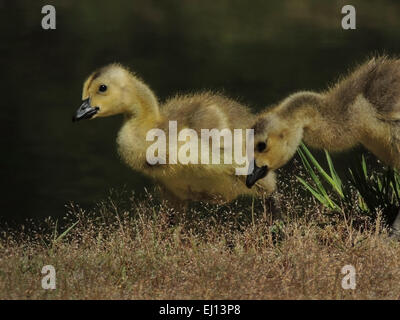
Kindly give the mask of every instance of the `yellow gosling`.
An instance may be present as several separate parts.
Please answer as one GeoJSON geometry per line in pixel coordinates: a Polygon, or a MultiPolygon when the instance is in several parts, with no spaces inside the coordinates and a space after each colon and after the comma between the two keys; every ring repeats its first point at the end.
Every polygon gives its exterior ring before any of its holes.
{"type": "MultiPolygon", "coordinates": [[[[176,121],[178,129],[189,128],[194,130],[200,138],[202,129],[235,129],[245,129],[250,127],[255,118],[246,107],[221,95],[210,92],[173,97],[161,106],[155,95],[147,85],[135,75],[119,64],[111,64],[92,73],[84,83],[82,97],[83,103],[76,113],[75,120],[86,119],[91,119],[119,114],[124,114],[124,120],[117,139],[119,153],[124,161],[133,169],[142,172],[151,177],[161,186],[163,192],[171,202],[193,200],[213,201],[217,200],[230,201],[243,194],[259,195],[272,193],[275,189],[275,176],[273,171],[257,183],[254,191],[246,188],[245,175],[240,176],[235,174],[236,163],[228,164],[158,164],[152,165],[147,162],[146,151],[153,141],[146,141],[146,136],[150,129],[157,128],[162,129],[167,135],[166,140],[168,145],[169,121],[176,121]]],[[[223,153],[225,140],[221,145],[218,152],[223,153]]]]}
{"type": "MultiPolygon", "coordinates": [[[[378,57],[370,60],[363,64],[327,91],[319,93],[305,91],[293,94],[271,109],[260,115],[253,126],[255,131],[255,162],[257,166],[253,174],[248,176],[247,180],[250,185],[269,170],[274,170],[280,168],[292,158],[301,141],[314,148],[325,149],[331,151],[343,151],[361,144],[388,165],[400,169],[400,60],[383,57],[378,57]]],[[[400,214],[393,225],[393,230],[400,234],[400,214]]]]}

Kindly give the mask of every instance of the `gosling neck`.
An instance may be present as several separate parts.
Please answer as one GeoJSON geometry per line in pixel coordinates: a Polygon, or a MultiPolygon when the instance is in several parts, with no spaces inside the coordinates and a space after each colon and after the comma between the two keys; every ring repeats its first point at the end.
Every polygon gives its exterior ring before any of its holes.
{"type": "Polygon", "coordinates": [[[293,126],[303,128],[301,129],[313,128],[315,124],[319,123],[322,117],[321,112],[325,103],[324,100],[324,96],[321,94],[309,91],[304,91],[293,94],[287,98],[278,106],[277,111],[278,116],[282,119],[292,124],[293,126]]]}
{"type": "Polygon", "coordinates": [[[357,136],[349,133],[348,125],[344,116],[334,112],[335,108],[328,101],[330,100],[323,94],[319,94],[311,92],[301,92],[290,96],[279,108],[279,113],[281,118],[286,118],[287,123],[292,127],[297,128],[302,131],[302,138],[307,145],[316,148],[323,148],[332,151],[342,151],[352,147],[357,144],[357,136]]]}
{"type": "Polygon", "coordinates": [[[136,80],[134,84],[134,102],[131,103],[130,106],[125,114],[125,121],[135,122],[136,126],[144,128],[152,128],[156,126],[161,120],[160,110],[159,105],[157,99],[154,94],[149,87],[145,84],[141,82],[136,80]]]}

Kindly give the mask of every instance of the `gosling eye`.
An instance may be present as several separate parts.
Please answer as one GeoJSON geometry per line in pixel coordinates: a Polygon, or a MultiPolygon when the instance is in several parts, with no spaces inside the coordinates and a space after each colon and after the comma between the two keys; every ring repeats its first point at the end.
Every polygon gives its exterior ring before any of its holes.
{"type": "Polygon", "coordinates": [[[266,146],[267,146],[265,142],[259,142],[256,146],[257,151],[259,152],[263,152],[266,148],[266,146]]]}
{"type": "Polygon", "coordinates": [[[103,84],[99,86],[99,91],[101,92],[105,92],[107,90],[107,86],[103,84]]]}

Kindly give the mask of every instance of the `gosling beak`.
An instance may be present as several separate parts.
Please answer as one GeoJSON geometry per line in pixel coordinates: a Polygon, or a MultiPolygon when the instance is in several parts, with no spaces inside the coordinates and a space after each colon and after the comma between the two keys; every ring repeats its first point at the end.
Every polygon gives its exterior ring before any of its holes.
{"type": "Polygon", "coordinates": [[[95,115],[98,111],[99,109],[99,107],[92,107],[90,104],[90,98],[86,98],[88,99],[83,100],[81,105],[76,112],[76,113],[72,118],[72,120],[73,122],[78,121],[84,119],[89,119],[95,115]]]}
{"type": "Polygon", "coordinates": [[[263,178],[267,175],[268,171],[268,167],[266,166],[259,167],[257,166],[255,161],[253,161],[254,167],[252,173],[248,174],[246,180],[246,186],[249,188],[251,188],[258,180],[263,178]]]}

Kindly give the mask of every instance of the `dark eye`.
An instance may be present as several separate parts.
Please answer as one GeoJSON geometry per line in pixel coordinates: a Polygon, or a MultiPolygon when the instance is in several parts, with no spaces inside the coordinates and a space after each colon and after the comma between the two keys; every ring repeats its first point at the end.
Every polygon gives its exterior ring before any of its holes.
{"type": "Polygon", "coordinates": [[[101,92],[105,92],[107,90],[107,86],[103,84],[99,86],[99,91],[101,92]]]}
{"type": "Polygon", "coordinates": [[[257,151],[260,152],[264,151],[266,148],[266,143],[264,142],[259,142],[256,146],[257,151]]]}

